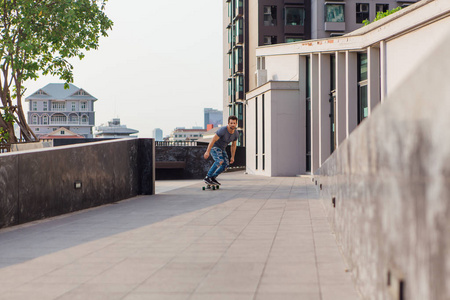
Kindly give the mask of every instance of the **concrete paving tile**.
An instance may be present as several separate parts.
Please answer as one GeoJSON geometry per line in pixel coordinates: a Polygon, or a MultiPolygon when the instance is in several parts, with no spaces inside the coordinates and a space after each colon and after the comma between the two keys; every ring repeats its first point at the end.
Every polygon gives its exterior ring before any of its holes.
{"type": "Polygon", "coordinates": [[[210,299],[219,300],[253,300],[255,294],[251,293],[195,293],[188,299],[191,300],[212,300],[210,299]]]}
{"type": "Polygon", "coordinates": [[[315,294],[320,295],[320,290],[319,283],[297,283],[275,282],[267,282],[262,280],[258,288],[257,292],[262,294],[267,293],[292,293],[311,294],[315,294]]]}
{"type": "Polygon", "coordinates": [[[345,285],[321,285],[321,289],[322,299],[325,300],[357,300],[361,299],[353,284],[349,284],[345,285]]]}
{"type": "Polygon", "coordinates": [[[27,299],[33,299],[39,300],[54,299],[70,291],[79,285],[77,284],[63,284],[59,283],[55,284],[43,283],[28,283],[20,286],[20,288],[13,291],[8,291],[0,295],[0,299],[4,300],[27,299]]]}
{"type": "Polygon", "coordinates": [[[206,278],[200,284],[196,291],[198,293],[254,293],[256,289],[264,267],[264,263],[226,262],[219,262],[206,278]]]}
{"type": "Polygon", "coordinates": [[[315,293],[257,293],[254,299],[257,300],[309,300],[322,300],[319,294],[315,293]]]}
{"type": "Polygon", "coordinates": [[[316,268],[316,264],[312,262],[306,263],[277,263],[270,260],[266,265],[262,278],[262,282],[277,282],[296,283],[294,282],[303,283],[309,282],[314,283],[318,283],[318,273],[316,268]]]}
{"type": "Polygon", "coordinates": [[[87,283],[82,284],[70,291],[76,293],[90,293],[94,294],[101,293],[124,294],[126,294],[134,290],[139,284],[127,284],[119,283],[115,284],[105,283],[91,283],[87,282],[87,283]]]}
{"type": "Polygon", "coordinates": [[[190,293],[155,293],[133,292],[122,299],[125,300],[185,300],[189,299],[190,295],[190,293]]]}
{"type": "Polygon", "coordinates": [[[84,300],[88,299],[103,300],[118,300],[123,299],[123,298],[126,294],[127,293],[122,293],[100,292],[95,292],[97,293],[79,291],[77,292],[69,292],[57,298],[59,300],[84,300]]]}

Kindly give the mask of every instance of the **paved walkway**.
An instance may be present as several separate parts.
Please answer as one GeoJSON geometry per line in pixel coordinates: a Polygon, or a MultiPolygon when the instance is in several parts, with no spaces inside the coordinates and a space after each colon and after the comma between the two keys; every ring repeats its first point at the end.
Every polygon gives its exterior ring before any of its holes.
{"type": "Polygon", "coordinates": [[[158,182],[158,195],[142,196],[105,206],[12,228],[0,230],[0,299],[147,299],[227,299],[246,300],[257,299],[346,300],[359,299],[325,217],[323,207],[309,178],[270,178],[248,175],[239,172],[221,175],[222,189],[214,191],[201,191],[201,181],[183,182],[183,187],[174,190],[173,182],[158,182]]]}

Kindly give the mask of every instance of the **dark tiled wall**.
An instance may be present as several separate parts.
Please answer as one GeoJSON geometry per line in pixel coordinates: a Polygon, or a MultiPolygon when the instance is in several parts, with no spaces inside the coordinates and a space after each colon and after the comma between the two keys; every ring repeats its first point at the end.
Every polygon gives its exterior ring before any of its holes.
{"type": "Polygon", "coordinates": [[[141,194],[154,194],[154,186],[153,166],[154,158],[154,143],[152,139],[144,140],[130,140],[110,141],[71,146],[67,146],[42,150],[0,155],[0,228],[41,219],[122,200],[141,194]],[[81,189],[75,189],[75,182],[81,182],[81,189]]]}

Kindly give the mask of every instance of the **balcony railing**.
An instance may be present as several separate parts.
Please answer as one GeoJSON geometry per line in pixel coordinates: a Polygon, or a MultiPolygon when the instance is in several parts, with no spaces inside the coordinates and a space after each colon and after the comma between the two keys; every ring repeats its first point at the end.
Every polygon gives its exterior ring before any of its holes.
{"type": "Polygon", "coordinates": [[[70,125],[90,125],[88,121],[82,122],[84,121],[51,121],[47,123],[31,123],[30,125],[36,126],[40,125],[45,126],[50,126],[57,125],[55,126],[70,125]]]}

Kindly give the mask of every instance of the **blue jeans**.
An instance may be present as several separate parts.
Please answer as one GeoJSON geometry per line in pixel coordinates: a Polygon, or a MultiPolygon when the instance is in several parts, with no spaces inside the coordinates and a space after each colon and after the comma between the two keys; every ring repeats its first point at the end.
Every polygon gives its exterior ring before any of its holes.
{"type": "Polygon", "coordinates": [[[210,152],[211,155],[215,162],[214,163],[210,169],[207,174],[208,177],[216,177],[224,171],[226,170],[226,169],[229,165],[229,160],[228,155],[225,150],[215,147],[213,147],[210,152]]]}

